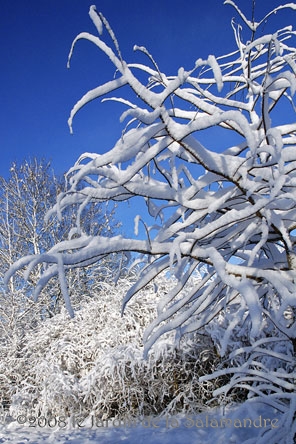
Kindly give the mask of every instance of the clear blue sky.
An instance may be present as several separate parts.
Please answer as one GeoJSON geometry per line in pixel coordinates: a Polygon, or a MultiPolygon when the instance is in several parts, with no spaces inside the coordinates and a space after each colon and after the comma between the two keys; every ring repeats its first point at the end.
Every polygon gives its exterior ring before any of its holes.
{"type": "MultiPolygon", "coordinates": [[[[133,44],[144,45],[150,51],[162,70],[168,74],[175,74],[180,66],[188,69],[192,67],[196,59],[210,54],[221,55],[235,48],[230,23],[232,17],[237,17],[233,8],[218,0],[149,0],[101,0],[96,3],[92,0],[2,0],[0,14],[0,56],[1,62],[0,81],[0,138],[1,154],[0,175],[7,176],[11,162],[35,156],[49,158],[57,174],[69,169],[82,152],[104,152],[111,148],[120,135],[121,127],[118,120],[123,108],[111,103],[92,103],[79,112],[74,121],[74,135],[70,135],[67,123],[69,112],[76,101],[88,90],[114,75],[113,65],[89,42],[81,42],[77,45],[70,71],[66,67],[68,52],[73,38],[81,31],[97,33],[88,15],[89,5],[94,4],[105,15],[117,36],[123,56],[127,62],[137,60],[145,62],[144,56],[133,52],[133,44]]],[[[276,15],[271,21],[274,30],[281,24],[292,24],[296,22],[296,13],[288,9],[276,15]]],[[[278,0],[256,0],[256,18],[260,19],[268,10],[285,2],[278,0]]],[[[252,0],[238,0],[237,4],[241,7],[247,16],[251,18],[252,0]]]]}

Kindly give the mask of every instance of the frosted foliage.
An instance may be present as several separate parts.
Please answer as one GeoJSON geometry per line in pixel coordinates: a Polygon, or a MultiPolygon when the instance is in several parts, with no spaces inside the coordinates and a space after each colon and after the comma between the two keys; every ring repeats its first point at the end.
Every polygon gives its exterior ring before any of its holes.
{"type": "MultiPolygon", "coordinates": [[[[8,347],[0,347],[1,360],[0,367],[0,392],[5,398],[0,399],[10,407],[10,414],[15,417],[25,411],[34,411],[34,416],[43,415],[63,416],[80,415],[83,419],[92,415],[98,418],[127,417],[165,413],[180,411],[191,412],[203,410],[206,402],[211,399],[213,390],[224,377],[216,379],[214,383],[204,382],[199,384],[198,377],[215,368],[220,361],[209,338],[194,334],[189,336],[182,341],[183,352],[181,357],[172,334],[166,335],[148,359],[144,361],[142,338],[144,330],[156,315],[156,299],[153,285],[148,286],[131,304],[123,318],[119,316],[122,298],[130,283],[129,279],[120,279],[118,287],[105,283],[89,302],[85,301],[71,321],[66,311],[30,330],[8,347]]],[[[172,284],[163,278],[156,280],[160,293],[167,292],[172,284]]]]}
{"type": "MultiPolygon", "coordinates": [[[[136,284],[131,287],[125,296],[124,307],[135,294],[165,269],[174,275],[178,283],[160,302],[156,318],[145,331],[145,354],[163,334],[173,330],[180,337],[192,331],[210,331],[222,356],[227,357],[240,340],[242,351],[239,357],[249,364],[240,363],[239,377],[234,376],[232,384],[246,387],[252,396],[267,396],[271,389],[271,401],[284,410],[295,393],[291,388],[296,371],[283,356],[295,357],[296,347],[295,257],[296,199],[296,128],[293,96],[296,89],[295,32],[291,26],[263,35],[269,14],[258,22],[250,21],[232,1],[226,1],[233,8],[243,24],[232,22],[235,48],[230,54],[203,59],[198,58],[189,70],[180,68],[176,75],[165,75],[145,48],[134,47],[148,57],[147,65],[124,62],[114,34],[106,20],[99,13],[100,21],[92,6],[91,16],[97,29],[103,23],[113,42],[108,46],[100,37],[86,33],[79,34],[73,43],[70,58],[77,40],[86,39],[98,47],[114,65],[116,74],[113,79],[85,94],[73,108],[69,121],[71,131],[75,114],[91,100],[100,98],[112,100],[127,108],[120,119],[128,123],[113,148],[103,154],[84,153],[68,172],[68,191],[60,195],[53,212],[61,213],[66,207],[76,204],[84,205],[86,201],[122,201],[140,197],[146,202],[148,211],[155,220],[155,226],[146,226],[147,240],[129,239],[119,235],[108,240],[102,236],[87,236],[81,232],[78,238],[59,243],[45,254],[25,258],[14,264],[6,278],[27,265],[28,273],[40,263],[45,263],[47,268],[37,292],[54,274],[61,273],[61,263],[67,268],[95,262],[110,252],[136,252],[149,259],[136,284]],[[278,378],[272,372],[266,377],[274,358],[284,375],[285,383],[278,384],[278,378]],[[195,287],[182,293],[192,273],[200,273],[201,279],[195,287]],[[270,350],[264,354],[257,344],[269,337],[270,350]],[[216,146],[212,147],[213,131],[216,136],[216,146]],[[285,353],[275,351],[275,347],[283,348],[285,353]]],[[[281,6],[271,13],[287,8],[295,10],[295,3],[281,6]]],[[[232,365],[232,359],[227,364],[231,373],[237,371],[232,365]]]]}

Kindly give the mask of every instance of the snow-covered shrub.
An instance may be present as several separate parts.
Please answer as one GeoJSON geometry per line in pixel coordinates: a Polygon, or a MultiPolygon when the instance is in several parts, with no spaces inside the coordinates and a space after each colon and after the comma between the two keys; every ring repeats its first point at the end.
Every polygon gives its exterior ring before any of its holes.
{"type": "MultiPolygon", "coordinates": [[[[124,316],[120,317],[121,304],[122,298],[130,284],[127,280],[120,280],[118,287],[104,282],[100,293],[87,302],[85,301],[77,312],[75,318],[70,320],[66,311],[44,322],[34,331],[29,331],[17,345],[16,349],[2,350],[0,391],[8,395],[11,413],[16,416],[26,409],[31,410],[37,415],[71,416],[80,414],[85,417],[91,415],[101,418],[157,414],[166,412],[195,411],[206,409],[207,405],[213,405],[212,392],[226,377],[218,378],[213,382],[199,383],[199,377],[213,371],[221,363],[209,336],[192,334],[181,339],[180,347],[176,346],[174,336],[170,333],[159,342],[147,360],[143,359],[142,335],[145,329],[156,316],[156,298],[152,284],[136,298],[126,310],[124,316]]],[[[158,288],[167,292],[172,283],[159,282],[158,288]]]]}

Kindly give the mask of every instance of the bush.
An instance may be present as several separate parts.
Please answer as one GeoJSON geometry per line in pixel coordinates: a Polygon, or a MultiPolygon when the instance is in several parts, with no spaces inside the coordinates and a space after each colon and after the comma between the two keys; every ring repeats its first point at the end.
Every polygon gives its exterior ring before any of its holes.
{"type": "MultiPolygon", "coordinates": [[[[12,416],[16,416],[22,408],[33,409],[35,414],[52,415],[56,416],[78,414],[86,416],[91,414],[103,418],[157,414],[182,411],[190,412],[203,410],[212,398],[213,390],[226,381],[223,377],[210,382],[198,382],[199,377],[223,366],[209,336],[193,334],[183,337],[177,347],[173,333],[168,333],[153,349],[146,360],[143,357],[142,337],[145,329],[155,317],[157,301],[153,284],[141,292],[126,309],[124,316],[119,316],[123,296],[130,281],[122,279],[117,286],[104,283],[100,293],[83,303],[75,318],[70,320],[66,310],[29,331],[8,348],[2,347],[2,360],[0,366],[1,382],[0,392],[6,393],[12,416]]],[[[164,280],[158,287],[158,293],[166,292],[171,283],[164,280]]]]}

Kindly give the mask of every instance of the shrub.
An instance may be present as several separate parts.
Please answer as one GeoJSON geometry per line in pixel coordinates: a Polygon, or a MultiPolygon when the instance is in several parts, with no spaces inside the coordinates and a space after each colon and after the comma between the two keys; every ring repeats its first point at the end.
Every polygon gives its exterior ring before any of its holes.
{"type": "Polygon", "coordinates": [[[15,417],[22,408],[33,409],[35,414],[58,415],[70,416],[74,414],[89,415],[106,418],[126,415],[130,416],[159,414],[167,412],[191,412],[205,409],[207,404],[212,405],[212,393],[219,383],[225,382],[225,378],[221,377],[212,382],[198,382],[199,377],[222,367],[222,362],[216,352],[209,335],[193,334],[182,337],[178,347],[172,332],[165,335],[157,344],[147,359],[143,359],[143,332],[156,316],[157,299],[173,284],[166,280],[159,283],[158,290],[160,295],[156,297],[153,284],[149,286],[138,295],[126,310],[123,317],[119,317],[122,298],[130,281],[122,279],[117,286],[106,283],[102,284],[101,292],[88,301],[84,300],[74,319],[69,320],[69,316],[66,310],[29,331],[12,346],[1,350],[2,358],[0,373],[2,377],[0,391],[8,395],[11,412],[15,417]]]}

